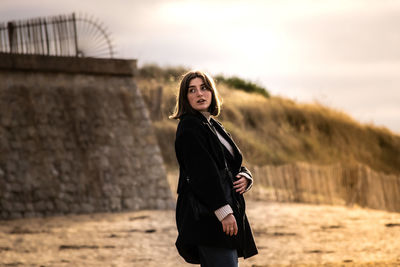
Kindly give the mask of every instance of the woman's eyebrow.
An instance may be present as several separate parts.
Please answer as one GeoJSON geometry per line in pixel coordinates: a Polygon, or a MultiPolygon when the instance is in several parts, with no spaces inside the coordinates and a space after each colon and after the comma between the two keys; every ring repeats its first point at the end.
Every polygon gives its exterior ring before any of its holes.
{"type": "MultiPolygon", "coordinates": [[[[197,87],[195,85],[192,85],[187,88],[197,87]]],[[[205,84],[203,83],[199,86],[205,86],[205,84]]]]}

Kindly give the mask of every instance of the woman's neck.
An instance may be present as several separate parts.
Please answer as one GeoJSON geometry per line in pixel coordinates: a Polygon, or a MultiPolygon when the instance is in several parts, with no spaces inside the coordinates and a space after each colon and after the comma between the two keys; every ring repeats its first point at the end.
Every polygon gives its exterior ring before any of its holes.
{"type": "Polygon", "coordinates": [[[211,116],[210,112],[206,111],[203,112],[202,110],[201,114],[208,120],[206,121],[210,121],[211,116]]]}

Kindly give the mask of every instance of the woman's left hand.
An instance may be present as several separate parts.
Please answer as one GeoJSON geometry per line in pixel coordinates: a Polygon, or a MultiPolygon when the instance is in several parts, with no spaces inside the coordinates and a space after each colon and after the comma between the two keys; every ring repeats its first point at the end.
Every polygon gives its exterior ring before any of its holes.
{"type": "Polygon", "coordinates": [[[236,191],[237,192],[241,194],[243,194],[247,188],[249,181],[248,179],[241,175],[237,175],[236,178],[239,178],[233,184],[236,191]]]}

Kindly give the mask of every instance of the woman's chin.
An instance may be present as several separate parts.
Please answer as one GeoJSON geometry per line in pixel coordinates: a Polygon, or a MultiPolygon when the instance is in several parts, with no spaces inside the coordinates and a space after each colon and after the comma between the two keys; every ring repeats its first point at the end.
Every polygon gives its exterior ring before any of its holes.
{"type": "Polygon", "coordinates": [[[203,106],[198,106],[194,109],[200,112],[207,112],[209,108],[209,106],[205,105],[201,105],[203,106]]]}

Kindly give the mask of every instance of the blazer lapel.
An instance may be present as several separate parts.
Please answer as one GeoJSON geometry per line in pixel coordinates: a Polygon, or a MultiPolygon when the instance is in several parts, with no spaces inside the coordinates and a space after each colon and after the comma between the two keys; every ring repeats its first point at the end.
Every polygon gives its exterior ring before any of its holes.
{"type": "Polygon", "coordinates": [[[218,139],[217,133],[214,131],[217,129],[213,129],[211,125],[209,124],[211,123],[206,122],[202,122],[206,125],[206,129],[207,127],[218,139]]]}

